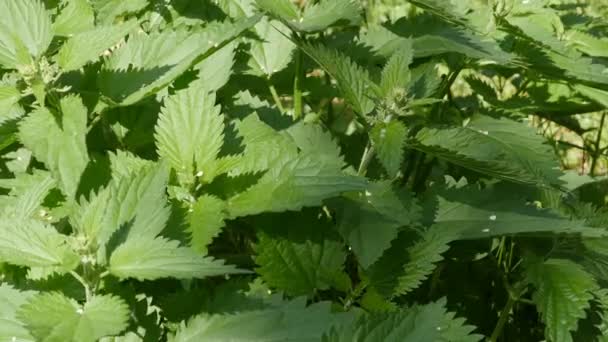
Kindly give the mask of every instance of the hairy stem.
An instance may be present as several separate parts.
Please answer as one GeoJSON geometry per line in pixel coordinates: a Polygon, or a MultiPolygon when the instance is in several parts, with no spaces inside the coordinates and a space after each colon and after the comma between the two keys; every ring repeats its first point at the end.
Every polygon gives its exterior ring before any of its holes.
{"type": "Polygon", "coordinates": [[[279,96],[274,86],[274,85],[269,82],[268,83],[269,90],[277,107],[282,114],[286,113],[285,112],[285,110],[282,104],[279,96]]]}
{"type": "Polygon", "coordinates": [[[496,342],[500,336],[501,336],[510,313],[513,308],[514,304],[516,303],[516,299],[509,295],[507,302],[503,308],[500,314],[499,319],[493,331],[489,341],[492,342],[496,342]]]}
{"type": "Polygon", "coordinates": [[[90,288],[88,284],[79,274],[74,271],[70,271],[70,273],[77,281],[81,283],[81,284],[84,288],[85,292],[85,297],[87,302],[90,300],[91,296],[91,292],[90,288]]]}
{"type": "Polygon", "coordinates": [[[301,50],[296,50],[295,54],[295,72],[293,90],[294,113],[293,116],[294,120],[299,119],[302,115],[303,110],[302,97],[302,87],[303,69],[302,65],[303,59],[303,54],[301,50]]]}
{"type": "Polygon", "coordinates": [[[375,149],[369,142],[368,145],[365,149],[363,154],[361,160],[358,170],[358,175],[361,176],[365,176],[368,167],[375,153],[375,149]]]}

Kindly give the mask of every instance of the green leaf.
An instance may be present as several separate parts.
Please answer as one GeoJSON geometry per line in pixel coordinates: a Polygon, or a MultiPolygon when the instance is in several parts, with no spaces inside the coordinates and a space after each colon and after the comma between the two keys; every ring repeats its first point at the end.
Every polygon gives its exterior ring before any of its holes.
{"type": "Polygon", "coordinates": [[[415,242],[413,246],[409,247],[407,251],[408,257],[408,261],[403,267],[403,274],[398,277],[397,285],[393,292],[393,296],[404,295],[419,287],[424,280],[435,270],[435,264],[443,259],[442,254],[446,252],[449,248],[449,243],[459,238],[459,232],[455,229],[444,229],[440,226],[432,226],[422,233],[420,239],[415,242]]]}
{"type": "Polygon", "coordinates": [[[16,119],[24,114],[24,112],[18,102],[21,98],[21,93],[17,87],[13,86],[8,86],[0,85],[0,126],[8,121],[16,119]]]}
{"type": "Polygon", "coordinates": [[[298,21],[294,22],[288,22],[289,25],[298,31],[311,32],[321,31],[331,26],[345,24],[352,26],[358,25],[362,20],[362,8],[360,2],[355,0],[322,0],[305,8],[302,18],[298,21]]]}
{"type": "Polygon", "coordinates": [[[41,176],[36,183],[31,185],[17,197],[14,207],[4,208],[5,214],[9,212],[12,217],[19,219],[33,218],[35,212],[42,204],[49,191],[55,187],[56,184],[50,174],[41,174],[41,176]]]}
{"type": "MultiPolygon", "coordinates": [[[[98,243],[100,247],[104,246],[110,242],[115,233],[122,237],[123,241],[127,238],[148,237],[152,238],[158,235],[165,227],[170,215],[170,208],[167,203],[166,190],[168,179],[168,173],[164,165],[153,164],[134,171],[126,177],[113,180],[107,189],[110,193],[98,195],[99,199],[91,202],[95,206],[92,212],[92,218],[89,226],[84,228],[90,240],[98,243]]],[[[101,248],[98,257],[103,261],[105,260],[104,254],[106,250],[101,248]]]]}
{"type": "Polygon", "coordinates": [[[354,111],[362,115],[367,115],[374,109],[374,103],[370,97],[371,89],[369,88],[375,86],[371,80],[368,72],[360,66],[355,63],[346,55],[336,50],[332,50],[321,45],[315,45],[308,43],[300,42],[299,47],[314,60],[332,77],[336,80],[338,88],[348,103],[352,106],[354,111]]]}
{"type": "Polygon", "coordinates": [[[346,165],[342,156],[340,147],[329,131],[324,130],[321,125],[305,123],[303,120],[287,128],[285,131],[293,140],[298,149],[303,153],[314,155],[328,163],[332,163],[341,168],[346,165]]]}
{"type": "Polygon", "coordinates": [[[33,219],[19,219],[4,217],[0,221],[0,261],[16,265],[32,267],[35,266],[52,266],[57,267],[66,272],[71,270],[77,266],[79,259],[68,243],[67,236],[61,234],[55,230],[52,226],[33,219]]]}
{"type": "Polygon", "coordinates": [[[220,113],[221,107],[215,105],[215,93],[209,93],[200,82],[195,82],[188,88],[166,98],[155,130],[155,139],[159,155],[167,160],[176,172],[181,183],[185,185],[193,184],[195,177],[201,177],[208,182],[214,178],[214,162],[223,144],[224,116],[220,113]]]}
{"type": "Polygon", "coordinates": [[[360,342],[369,341],[400,342],[436,341],[480,341],[480,336],[470,334],[474,327],[464,325],[464,321],[460,319],[454,319],[454,313],[446,312],[445,305],[445,299],[422,306],[415,306],[395,312],[375,315],[363,315],[352,325],[343,325],[335,327],[323,337],[323,342],[360,342]]]}
{"type": "Polygon", "coordinates": [[[50,18],[43,4],[38,0],[4,0],[0,2],[0,64],[10,69],[14,69],[20,66],[31,64],[31,58],[38,59],[47,49],[50,44],[53,37],[53,32],[50,18]]]}
{"type": "Polygon", "coordinates": [[[268,285],[293,296],[303,295],[312,295],[317,290],[325,290],[331,287],[340,287],[341,280],[348,276],[344,273],[344,263],[346,259],[346,255],[343,245],[331,231],[331,227],[323,220],[316,217],[316,211],[308,211],[301,214],[286,214],[278,216],[271,216],[267,221],[263,221],[257,224],[260,228],[266,229],[258,234],[258,242],[255,247],[255,261],[259,266],[256,270],[268,285]],[[272,226],[274,222],[290,222],[290,229],[286,232],[281,231],[283,227],[276,229],[268,229],[268,226],[272,226]]]}
{"type": "Polygon", "coordinates": [[[218,198],[210,195],[203,195],[197,199],[196,203],[193,205],[189,220],[189,232],[191,236],[191,245],[194,250],[203,254],[207,254],[207,247],[220,233],[225,224],[225,203],[218,198]]]}
{"type": "Polygon", "coordinates": [[[547,187],[559,183],[559,164],[551,147],[545,143],[545,139],[536,133],[534,129],[522,123],[503,118],[495,119],[487,116],[477,115],[462,127],[443,128],[422,128],[416,136],[417,141],[412,147],[446,160],[457,165],[494,177],[520,183],[547,187]]]}
{"type": "Polygon", "coordinates": [[[5,341],[34,342],[34,339],[20,321],[16,317],[17,310],[30,298],[36,293],[33,291],[20,291],[6,284],[2,284],[0,287],[0,303],[3,303],[0,307],[0,340],[5,341]]]}
{"type": "Polygon", "coordinates": [[[404,149],[406,141],[407,130],[404,124],[399,121],[394,120],[387,123],[382,122],[375,125],[370,133],[370,137],[374,147],[377,151],[377,157],[387,172],[390,178],[395,178],[400,170],[404,155],[404,149]]]}
{"type": "Polygon", "coordinates": [[[599,38],[585,32],[577,30],[570,30],[565,33],[565,37],[569,44],[575,47],[580,51],[590,56],[597,57],[608,57],[608,39],[604,38],[599,38]]]}
{"type": "Polygon", "coordinates": [[[225,46],[199,63],[194,66],[194,70],[198,70],[198,76],[199,82],[203,84],[205,88],[211,91],[216,91],[223,87],[229,80],[232,73],[235,60],[237,43],[233,42],[225,46]]]}
{"type": "Polygon", "coordinates": [[[294,20],[299,20],[299,15],[297,7],[291,1],[287,0],[255,0],[257,6],[272,15],[285,21],[294,20]]]}
{"type": "Polygon", "coordinates": [[[247,173],[251,173],[265,171],[274,166],[296,158],[297,154],[297,148],[292,139],[280,133],[259,119],[257,113],[246,117],[240,121],[235,121],[234,124],[238,132],[239,137],[243,138],[244,149],[243,153],[239,155],[238,162],[230,171],[229,175],[235,176],[247,173]]]}
{"type": "Polygon", "coordinates": [[[220,260],[215,260],[209,257],[202,257],[189,248],[179,246],[179,241],[171,241],[161,237],[154,238],[150,237],[131,238],[115,249],[110,258],[109,270],[112,274],[122,279],[133,278],[140,280],[152,280],[162,278],[176,278],[180,279],[203,278],[214,276],[241,273],[245,272],[225,264],[220,260]]]}
{"type": "Polygon", "coordinates": [[[531,265],[526,269],[526,278],[536,289],[532,297],[546,326],[545,337],[552,341],[574,341],[570,332],[576,330],[579,320],[586,316],[585,312],[590,306],[589,302],[593,297],[592,293],[598,289],[598,285],[593,277],[579,265],[569,260],[563,259],[550,259],[543,262],[538,262],[531,265]]]}
{"type": "Polygon", "coordinates": [[[331,322],[330,310],[328,303],[318,303],[305,308],[304,301],[299,300],[272,309],[253,311],[244,311],[232,314],[217,314],[213,315],[205,313],[197,316],[190,320],[187,324],[179,327],[175,336],[168,340],[172,342],[224,341],[238,342],[251,342],[255,341],[276,342],[288,341],[293,342],[301,342],[318,341],[331,322]]]}
{"type": "Polygon", "coordinates": [[[110,58],[105,61],[103,69],[98,78],[98,84],[102,93],[109,104],[117,106],[125,106],[133,104],[155,93],[164,88],[185,71],[194,66],[235,39],[242,33],[255,25],[261,17],[257,15],[232,22],[214,23],[208,25],[201,32],[189,32],[184,30],[155,32],[149,34],[139,33],[131,35],[127,43],[114,52],[110,58]]]}
{"type": "Polygon", "coordinates": [[[97,13],[98,20],[107,25],[112,24],[116,18],[124,14],[137,12],[149,5],[149,1],[145,0],[132,0],[128,1],[116,0],[90,0],[93,7],[97,13]]]}
{"type": "Polygon", "coordinates": [[[413,199],[396,193],[389,182],[378,182],[369,184],[365,191],[346,194],[340,198],[329,202],[332,208],[336,210],[337,229],[353,251],[361,265],[366,268],[375,262],[390,245],[392,240],[396,238],[400,228],[413,224],[420,218],[420,207],[413,199]]]}
{"type": "Polygon", "coordinates": [[[126,328],[129,316],[129,308],[123,300],[117,297],[107,295],[101,296],[94,296],[82,306],[75,301],[57,292],[49,292],[32,296],[27,303],[20,308],[18,316],[35,338],[41,341],[54,341],[93,342],[104,336],[117,335],[126,328]]]}
{"type": "Polygon", "coordinates": [[[89,3],[85,0],[63,0],[64,5],[59,14],[55,19],[53,23],[53,29],[56,35],[63,36],[69,36],[77,34],[81,32],[88,31],[94,28],[95,18],[93,9],[89,3]]]}
{"type": "Polygon", "coordinates": [[[258,6],[272,16],[282,21],[291,28],[296,31],[309,32],[314,32],[321,31],[336,24],[358,25],[362,20],[361,14],[362,10],[360,3],[353,0],[322,0],[305,8],[304,13],[299,13],[293,2],[286,0],[256,0],[258,6]]]}
{"type": "Polygon", "coordinates": [[[72,95],[60,99],[60,112],[57,119],[47,108],[40,108],[34,111],[25,119],[21,123],[19,130],[19,139],[33,154],[37,159],[45,164],[58,182],[62,190],[70,199],[74,199],[82,175],[89,161],[86,143],[87,124],[87,110],[78,96],[72,95]]]}
{"type": "Polygon", "coordinates": [[[458,229],[461,239],[477,239],[496,236],[516,234],[580,234],[587,236],[601,236],[605,234],[599,229],[589,228],[581,221],[568,219],[548,209],[539,209],[535,206],[528,203],[526,199],[513,191],[512,185],[503,184],[481,190],[471,186],[439,192],[432,200],[436,202],[436,210],[434,222],[445,229],[458,229]]]}
{"type": "Polygon", "coordinates": [[[289,30],[280,22],[263,19],[253,28],[261,40],[252,40],[250,53],[251,57],[249,60],[248,65],[256,75],[262,75],[269,79],[274,74],[284,69],[290,62],[295,45],[289,38],[289,30]]]}
{"type": "Polygon", "coordinates": [[[266,172],[262,178],[256,184],[245,191],[232,197],[228,201],[228,210],[231,218],[257,214],[263,212],[278,212],[290,210],[298,210],[304,207],[320,205],[324,199],[337,196],[344,192],[364,189],[366,185],[366,180],[360,177],[345,174],[340,168],[336,168],[335,163],[329,163],[319,160],[311,155],[302,155],[297,158],[275,166],[266,172]]]}
{"type": "Polygon", "coordinates": [[[138,23],[135,19],[113,26],[102,26],[96,27],[84,32],[80,31],[69,38],[61,47],[56,57],[56,61],[62,70],[67,71],[76,70],[91,62],[97,61],[102,53],[116,44],[126,35],[137,27],[138,23]]]}
{"type": "Polygon", "coordinates": [[[411,74],[409,70],[409,66],[413,60],[413,48],[410,40],[404,40],[408,44],[402,47],[391,56],[382,72],[380,86],[382,93],[385,98],[392,98],[400,92],[404,92],[411,78],[411,74]]]}

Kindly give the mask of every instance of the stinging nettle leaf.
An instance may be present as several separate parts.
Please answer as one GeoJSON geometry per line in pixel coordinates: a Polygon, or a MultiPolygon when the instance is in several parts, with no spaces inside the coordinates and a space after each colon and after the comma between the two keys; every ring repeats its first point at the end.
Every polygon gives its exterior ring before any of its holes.
{"type": "Polygon", "coordinates": [[[13,69],[21,66],[30,64],[31,58],[38,59],[47,49],[50,44],[53,37],[53,32],[50,18],[42,2],[38,0],[2,0],[0,3],[0,65],[13,69]],[[26,52],[27,56],[23,56],[26,52]]]}
{"type": "Polygon", "coordinates": [[[277,342],[287,341],[300,342],[319,341],[324,331],[328,329],[332,321],[332,317],[328,303],[318,303],[305,308],[304,301],[296,300],[277,307],[264,310],[250,311],[244,311],[232,314],[203,314],[196,316],[185,325],[179,327],[175,336],[168,340],[172,342],[221,341],[244,342],[256,341],[277,342]]]}
{"type": "Polygon", "coordinates": [[[354,62],[347,56],[336,50],[330,49],[321,45],[316,45],[301,42],[298,46],[314,60],[331,76],[336,80],[338,88],[346,100],[358,114],[365,115],[370,113],[374,107],[374,103],[370,97],[371,91],[375,85],[371,80],[368,72],[354,62]]]}
{"type": "Polygon", "coordinates": [[[0,303],[3,303],[0,307],[0,340],[5,341],[15,340],[21,342],[33,342],[35,341],[23,324],[17,319],[16,315],[19,308],[28,301],[28,299],[37,293],[33,291],[20,291],[6,284],[2,284],[0,287],[0,303]]]}
{"type": "Polygon", "coordinates": [[[117,248],[112,254],[109,261],[109,271],[114,275],[122,279],[133,278],[140,280],[152,280],[162,278],[175,278],[182,279],[203,278],[222,275],[243,273],[247,271],[238,270],[234,266],[226,265],[220,260],[215,260],[209,257],[202,257],[190,248],[180,247],[178,241],[171,241],[161,237],[154,238],[148,237],[142,237],[128,240],[117,248]]]}
{"type": "Polygon", "coordinates": [[[406,141],[407,130],[404,124],[399,121],[394,120],[387,123],[379,123],[375,125],[370,133],[370,137],[374,147],[377,151],[377,157],[387,172],[390,178],[396,177],[401,167],[404,156],[404,149],[406,141]]]}
{"type": "Polygon", "coordinates": [[[218,153],[223,144],[224,118],[220,112],[221,108],[215,105],[215,93],[209,93],[200,82],[194,82],[190,87],[166,98],[155,131],[155,138],[159,155],[167,160],[176,172],[181,182],[186,185],[193,184],[195,177],[201,177],[209,182],[214,176],[214,163],[218,153]]]}
{"type": "Polygon", "coordinates": [[[94,28],[95,21],[95,17],[93,9],[87,0],[65,0],[62,2],[66,5],[61,10],[59,14],[55,19],[53,23],[53,28],[56,35],[65,36],[70,36],[84,31],[88,31],[94,28]]]}
{"type": "Polygon", "coordinates": [[[71,270],[77,266],[79,259],[68,243],[67,236],[63,235],[58,232],[51,226],[35,219],[19,219],[4,217],[0,221],[0,261],[22,266],[34,267],[35,266],[50,266],[57,267],[66,272],[71,270]]]}
{"type": "Polygon", "coordinates": [[[339,198],[328,201],[329,206],[336,211],[337,230],[346,241],[363,267],[367,268],[375,262],[390,245],[397,236],[400,229],[413,224],[420,218],[420,208],[416,202],[406,194],[407,200],[402,200],[401,195],[395,191],[389,181],[370,183],[364,192],[348,193],[339,198]]]}
{"type": "Polygon", "coordinates": [[[292,52],[296,46],[293,43],[288,37],[288,30],[281,22],[263,19],[253,28],[262,41],[252,39],[250,51],[251,57],[248,63],[254,74],[263,75],[268,78],[274,74],[284,69],[291,60],[292,52]]]}
{"type": "Polygon", "coordinates": [[[207,247],[220,233],[225,224],[225,203],[219,198],[209,195],[203,195],[197,199],[196,203],[193,205],[189,220],[189,231],[191,239],[191,245],[194,250],[203,254],[207,254],[207,247]]]}
{"type": "Polygon", "coordinates": [[[255,261],[259,266],[256,270],[268,285],[293,296],[306,295],[311,295],[318,290],[326,290],[331,287],[340,288],[342,280],[347,277],[344,271],[344,263],[346,259],[346,255],[343,245],[326,221],[317,218],[318,213],[312,210],[299,214],[286,213],[275,216],[270,216],[268,220],[262,220],[256,225],[265,231],[258,233],[258,242],[254,248],[256,254],[255,261]],[[290,222],[288,232],[278,232],[276,228],[283,229],[284,227],[274,227],[276,222],[290,222]]]}
{"type": "Polygon", "coordinates": [[[167,86],[180,75],[206,58],[234,40],[244,32],[254,26],[261,19],[259,14],[251,17],[240,19],[235,22],[227,21],[220,23],[212,23],[206,26],[204,30],[197,32],[189,32],[185,30],[154,32],[149,34],[141,33],[132,34],[126,44],[114,52],[110,58],[106,60],[98,79],[98,85],[107,102],[114,106],[124,106],[131,105],[159,91],[167,86]]]}
{"type": "Polygon", "coordinates": [[[462,127],[444,128],[422,128],[416,136],[416,141],[412,147],[431,154],[465,168],[471,169],[480,173],[514,182],[548,187],[558,184],[560,175],[559,164],[550,146],[545,143],[545,139],[536,133],[534,129],[522,123],[503,118],[499,119],[481,115],[477,115],[462,127]]]}
{"type": "Polygon", "coordinates": [[[70,341],[95,342],[101,337],[117,335],[128,326],[129,309],[125,302],[118,297],[107,295],[96,295],[89,299],[82,307],[76,301],[57,292],[49,292],[32,296],[19,310],[17,315],[35,338],[41,341],[70,341]]]}
{"type": "Polygon", "coordinates": [[[67,40],[60,49],[57,55],[57,64],[65,71],[69,71],[76,70],[84,66],[88,63],[96,61],[102,53],[116,44],[131,31],[137,27],[138,23],[135,19],[113,26],[101,26],[93,28],[88,31],[76,33],[67,40]]]}
{"type": "Polygon", "coordinates": [[[33,154],[36,158],[44,163],[58,182],[65,195],[72,200],[77,191],[81,176],[87,166],[89,159],[85,138],[87,131],[87,110],[79,96],[69,95],[60,100],[60,112],[57,119],[47,108],[40,108],[30,113],[28,117],[21,122],[19,129],[19,139],[33,154]]]}
{"type": "Polygon", "coordinates": [[[532,297],[546,325],[545,334],[546,338],[552,341],[574,341],[570,332],[576,330],[579,320],[586,316],[585,312],[590,306],[590,301],[593,297],[592,293],[598,289],[598,285],[593,277],[579,265],[569,260],[563,259],[550,259],[543,262],[538,262],[531,265],[526,269],[526,278],[536,289],[532,297]]]}

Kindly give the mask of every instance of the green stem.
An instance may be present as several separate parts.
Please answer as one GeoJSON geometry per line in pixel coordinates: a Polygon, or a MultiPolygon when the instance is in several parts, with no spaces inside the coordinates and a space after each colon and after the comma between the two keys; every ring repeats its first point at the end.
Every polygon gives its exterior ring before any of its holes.
{"type": "Polygon", "coordinates": [[[507,302],[503,308],[500,314],[499,319],[494,329],[489,341],[492,342],[496,342],[500,336],[501,336],[510,313],[517,300],[510,295],[509,296],[507,302]]]}
{"type": "Polygon", "coordinates": [[[594,145],[594,149],[592,158],[592,162],[590,172],[591,177],[595,176],[595,169],[599,158],[601,153],[600,145],[601,141],[601,137],[606,115],[606,111],[605,110],[602,114],[595,143],[594,145]]]}
{"type": "Polygon", "coordinates": [[[303,61],[303,54],[301,50],[296,50],[295,63],[295,72],[293,90],[294,113],[293,116],[294,120],[299,119],[302,115],[303,108],[302,107],[302,87],[303,69],[302,65],[303,61]]]}
{"type": "Polygon", "coordinates": [[[91,296],[91,292],[89,286],[85,280],[77,273],[74,271],[70,271],[70,274],[78,281],[79,281],[84,288],[85,290],[85,297],[87,302],[90,300],[91,296]]]}
{"type": "Polygon", "coordinates": [[[365,176],[368,167],[375,153],[375,151],[374,147],[370,144],[367,144],[369,145],[365,148],[358,170],[358,175],[361,176],[365,176]]]}
{"type": "Polygon", "coordinates": [[[285,110],[282,104],[279,96],[273,84],[269,81],[268,84],[269,89],[272,96],[277,107],[283,115],[285,112],[285,110]]]}

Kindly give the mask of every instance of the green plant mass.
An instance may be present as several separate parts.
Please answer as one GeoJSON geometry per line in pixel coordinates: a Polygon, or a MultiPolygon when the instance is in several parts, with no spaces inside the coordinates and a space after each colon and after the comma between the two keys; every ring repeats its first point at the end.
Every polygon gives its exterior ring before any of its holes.
{"type": "Polygon", "coordinates": [[[518,342],[608,342],[608,128],[608,0],[0,0],[0,342],[127,342],[150,341],[189,342],[518,342]]]}

